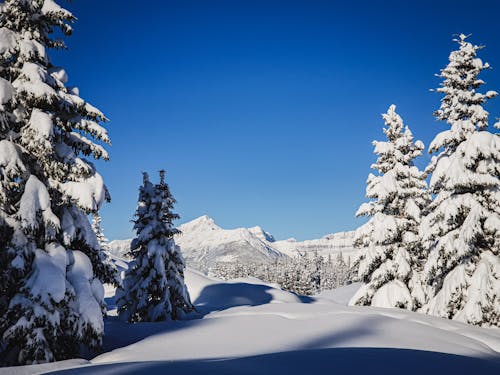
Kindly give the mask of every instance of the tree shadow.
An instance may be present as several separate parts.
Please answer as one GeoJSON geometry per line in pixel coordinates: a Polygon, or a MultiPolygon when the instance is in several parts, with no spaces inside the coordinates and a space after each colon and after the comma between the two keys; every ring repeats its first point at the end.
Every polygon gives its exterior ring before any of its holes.
{"type": "Polygon", "coordinates": [[[115,316],[105,318],[105,333],[101,353],[107,352],[133,344],[149,337],[161,334],[171,333],[179,330],[191,328],[196,325],[201,324],[210,324],[209,320],[194,319],[193,317],[189,317],[188,320],[184,320],[153,322],[130,323],[122,321],[115,316]]]}
{"type": "Polygon", "coordinates": [[[273,300],[273,296],[267,291],[274,289],[269,286],[265,285],[238,282],[236,283],[224,283],[208,285],[203,289],[198,297],[194,302],[196,308],[203,316],[213,312],[240,306],[255,306],[267,304],[273,300]]]}
{"type": "Polygon", "coordinates": [[[336,330],[332,332],[303,343],[296,350],[307,350],[320,349],[339,345],[354,339],[375,334],[375,325],[380,324],[380,318],[373,316],[371,317],[366,317],[361,324],[352,325],[341,330],[336,330]]]}
{"type": "Polygon", "coordinates": [[[304,350],[274,353],[239,358],[204,360],[167,361],[136,362],[109,364],[94,366],[87,366],[54,372],[51,374],[68,375],[83,375],[136,374],[157,375],[170,373],[180,375],[214,374],[223,375],[257,375],[280,374],[295,375],[331,373],[336,374],[373,374],[395,375],[450,374],[456,375],[465,374],[500,374],[500,360],[493,358],[475,358],[443,353],[416,350],[385,348],[330,348],[327,349],[304,350]]]}
{"type": "Polygon", "coordinates": [[[312,297],[305,295],[301,295],[294,293],[291,294],[295,294],[300,301],[300,302],[304,304],[308,304],[316,302],[316,299],[312,297]]]}

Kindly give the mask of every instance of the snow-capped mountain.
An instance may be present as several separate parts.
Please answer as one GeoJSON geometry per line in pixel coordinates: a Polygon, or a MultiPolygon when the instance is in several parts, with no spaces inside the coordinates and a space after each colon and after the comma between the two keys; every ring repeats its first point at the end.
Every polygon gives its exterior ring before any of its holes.
{"type": "MultiPolygon", "coordinates": [[[[346,258],[352,260],[357,255],[358,251],[352,248],[352,240],[353,232],[344,232],[328,235],[320,239],[301,241],[293,239],[276,241],[272,235],[258,226],[247,228],[225,229],[218,226],[212,218],[205,215],[179,226],[182,233],[176,236],[175,241],[180,247],[188,266],[206,273],[218,262],[237,262],[254,263],[271,262],[278,258],[282,257],[299,255],[309,251],[315,251],[324,256],[335,253],[341,252],[346,258]]],[[[130,245],[130,240],[116,240],[109,243],[110,252],[118,256],[123,255],[128,249],[130,245]]]]}
{"type": "Polygon", "coordinates": [[[347,258],[351,259],[351,258],[360,251],[353,248],[353,241],[354,232],[340,232],[327,235],[319,239],[315,239],[302,241],[296,241],[294,238],[285,240],[273,242],[273,247],[282,253],[290,256],[301,255],[305,253],[317,251],[319,255],[326,256],[339,253],[340,252],[347,258]]]}
{"type": "Polygon", "coordinates": [[[179,226],[182,233],[175,238],[176,243],[180,246],[187,263],[189,266],[206,272],[218,262],[269,262],[284,255],[271,246],[273,238],[259,227],[247,228],[223,229],[216,225],[213,219],[207,216],[202,216],[192,221],[179,226]]]}

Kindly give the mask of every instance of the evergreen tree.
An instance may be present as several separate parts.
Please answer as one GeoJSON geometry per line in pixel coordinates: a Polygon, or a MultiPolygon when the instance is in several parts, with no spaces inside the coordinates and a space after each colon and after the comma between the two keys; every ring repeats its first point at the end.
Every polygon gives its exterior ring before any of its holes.
{"type": "Polygon", "coordinates": [[[97,241],[100,249],[105,256],[104,262],[110,273],[111,280],[108,276],[106,281],[113,284],[114,286],[119,287],[121,286],[121,279],[120,274],[118,268],[115,263],[116,259],[110,252],[109,243],[108,239],[105,236],[101,224],[102,220],[99,212],[95,212],[92,216],[93,217],[92,224],[92,229],[96,236],[97,241]]]}
{"type": "Polygon", "coordinates": [[[440,108],[435,113],[436,118],[447,123],[451,129],[439,133],[430,145],[429,152],[441,152],[433,158],[427,170],[432,174],[430,188],[435,197],[429,208],[429,213],[422,222],[421,232],[424,245],[430,252],[422,276],[430,286],[429,301],[422,309],[426,313],[479,325],[500,326],[500,137],[488,131],[488,113],[483,107],[484,102],[498,94],[492,90],[484,93],[477,91],[484,83],[479,77],[482,71],[489,68],[489,64],[483,62],[476,56],[481,47],[471,44],[465,35],[460,35],[456,41],[460,48],[450,53],[448,66],[441,71],[442,85],[436,91],[444,94],[440,108]]]}
{"type": "Polygon", "coordinates": [[[385,142],[374,141],[375,152],[378,156],[377,162],[371,166],[379,175],[370,174],[367,181],[366,195],[373,200],[362,204],[356,214],[358,216],[370,216],[370,220],[356,231],[355,246],[366,249],[359,262],[358,276],[364,284],[350,301],[350,305],[367,305],[413,309],[421,303],[421,293],[411,279],[418,276],[412,271],[420,266],[422,256],[419,247],[418,234],[421,212],[428,203],[429,198],[424,174],[413,164],[413,160],[422,153],[424,147],[421,141],[414,142],[411,131],[404,127],[402,118],[395,111],[396,107],[392,104],[387,113],[383,115],[385,125],[384,132],[387,138],[385,142]]]}
{"type": "Polygon", "coordinates": [[[100,214],[97,212],[93,214],[92,228],[96,236],[98,242],[102,250],[108,250],[108,245],[109,241],[108,240],[104,234],[103,229],[101,224],[102,220],[100,214]]]}
{"type": "Polygon", "coordinates": [[[118,291],[117,297],[117,304],[120,317],[125,320],[132,322],[151,321],[158,321],[181,318],[193,309],[184,280],[184,271],[185,265],[179,247],[175,245],[173,236],[179,232],[173,225],[172,220],[179,218],[177,214],[171,213],[175,202],[164,179],[166,172],[160,171],[160,184],[152,185],[146,172],[140,190],[137,210],[135,215],[134,228],[137,234],[132,243],[129,255],[133,260],[130,264],[123,281],[123,289],[118,291]]]}
{"type": "Polygon", "coordinates": [[[278,284],[280,288],[302,295],[311,295],[316,294],[323,290],[330,290],[348,284],[352,282],[352,272],[348,264],[345,262],[341,253],[339,253],[333,262],[330,253],[326,261],[317,251],[313,251],[313,257],[309,256],[308,252],[302,253],[292,258],[286,257],[280,259],[276,259],[274,263],[260,263],[255,264],[232,262],[218,262],[210,271],[210,276],[221,279],[226,280],[245,277],[255,277],[269,283],[278,284]]]}
{"type": "Polygon", "coordinates": [[[64,69],[54,66],[48,58],[47,48],[64,48],[64,41],[50,38],[53,30],[60,30],[63,35],[69,35],[74,16],[51,0],[6,0],[0,7],[0,174],[1,183],[0,206],[0,224],[7,235],[2,238],[0,259],[2,288],[0,327],[2,353],[0,357],[4,362],[16,364],[37,363],[63,359],[77,356],[81,347],[97,348],[101,345],[103,330],[104,293],[102,283],[112,279],[112,272],[100,250],[87,216],[96,211],[109,196],[101,177],[87,157],[109,159],[106,150],[94,141],[109,142],[106,130],[98,124],[106,120],[103,114],[79,97],[78,89],[66,86],[68,78],[64,69]]]}

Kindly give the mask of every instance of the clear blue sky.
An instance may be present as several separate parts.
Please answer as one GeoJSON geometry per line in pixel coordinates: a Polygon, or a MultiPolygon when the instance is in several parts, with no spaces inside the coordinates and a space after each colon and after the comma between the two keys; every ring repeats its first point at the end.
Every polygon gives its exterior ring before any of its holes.
{"type": "MultiPolygon", "coordinates": [[[[279,238],[314,238],[328,233],[356,228],[362,221],[353,217],[357,208],[364,200],[365,181],[373,158],[371,140],[383,138],[381,114],[393,103],[417,137],[428,143],[445,125],[434,121],[432,113],[439,105],[439,95],[428,91],[440,82],[434,75],[447,63],[448,54],[456,45],[450,40],[455,33],[471,33],[473,42],[486,45],[481,56],[495,68],[484,74],[488,89],[500,90],[500,2],[496,1],[315,1],[192,1],[186,0],[170,1],[76,0],[70,3],[59,0],[79,18],[73,35],[68,41],[69,51],[52,53],[52,62],[68,70],[71,84],[79,87],[82,97],[98,107],[110,118],[109,129],[113,144],[110,149],[111,161],[97,164],[112,194],[112,202],[103,208],[103,225],[109,239],[126,238],[132,235],[130,220],[134,212],[142,171],[154,172],[165,167],[171,189],[178,201],[179,224],[203,214],[211,215],[222,227],[260,225],[279,238]]],[[[500,99],[496,99],[487,107],[493,115],[500,116],[500,99]]],[[[418,163],[424,165],[429,160],[427,155],[418,163]]]]}

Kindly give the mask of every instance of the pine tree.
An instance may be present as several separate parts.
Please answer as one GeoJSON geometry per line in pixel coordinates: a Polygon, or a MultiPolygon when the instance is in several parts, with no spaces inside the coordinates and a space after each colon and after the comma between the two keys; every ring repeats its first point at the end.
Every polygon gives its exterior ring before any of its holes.
{"type": "Polygon", "coordinates": [[[101,215],[97,212],[93,214],[92,228],[96,236],[98,242],[102,250],[107,250],[109,241],[108,240],[104,234],[101,222],[102,222],[101,215]]]}
{"type": "Polygon", "coordinates": [[[5,309],[0,318],[2,361],[15,364],[36,363],[58,360],[77,356],[81,347],[97,348],[101,345],[103,330],[104,293],[102,283],[112,279],[112,272],[100,250],[87,215],[96,212],[109,195],[101,177],[87,157],[109,159],[106,150],[93,140],[109,143],[106,130],[98,124],[106,120],[101,112],[80,98],[77,88],[67,87],[67,72],[49,62],[47,48],[64,48],[64,41],[50,38],[53,30],[60,30],[63,35],[70,35],[74,16],[51,0],[6,0],[0,7],[0,152],[1,204],[0,211],[2,231],[9,234],[2,239],[0,262],[5,291],[0,308],[5,309]]]}
{"type": "Polygon", "coordinates": [[[188,291],[184,281],[184,272],[185,264],[179,248],[175,243],[173,236],[179,232],[173,225],[172,221],[180,216],[171,212],[175,202],[164,179],[166,172],[160,171],[160,184],[152,185],[146,172],[140,190],[137,210],[135,215],[134,228],[137,234],[132,243],[129,255],[133,260],[125,274],[123,282],[123,289],[118,292],[117,304],[120,317],[125,320],[131,322],[173,320],[182,318],[186,314],[194,309],[189,297],[188,291]]]}
{"type": "Polygon", "coordinates": [[[435,113],[436,118],[447,123],[451,129],[439,133],[430,145],[429,152],[441,152],[433,158],[427,170],[431,173],[430,188],[435,197],[429,208],[429,214],[422,220],[421,231],[424,246],[430,251],[423,273],[424,280],[430,285],[429,302],[422,308],[422,312],[478,325],[500,326],[500,137],[488,131],[488,112],[482,107],[487,100],[498,95],[493,91],[482,93],[477,91],[485,82],[478,77],[482,71],[489,68],[489,64],[481,61],[476,55],[482,47],[471,44],[465,35],[460,35],[456,41],[460,48],[450,53],[448,65],[441,72],[442,84],[436,91],[444,94],[440,108],[435,113]]]}
{"type": "Polygon", "coordinates": [[[350,305],[370,305],[384,307],[396,307],[412,309],[419,305],[421,298],[412,281],[415,276],[413,270],[420,266],[421,256],[417,237],[421,214],[429,199],[424,175],[413,163],[414,159],[421,154],[424,147],[421,141],[414,142],[411,131],[404,127],[403,120],[395,111],[396,107],[392,104],[387,113],[383,115],[385,125],[384,132],[387,138],[385,142],[374,141],[375,152],[378,156],[377,162],[371,166],[379,175],[370,174],[367,181],[366,195],[373,200],[362,204],[356,214],[358,216],[370,216],[370,220],[356,231],[355,246],[366,249],[359,262],[358,276],[364,284],[350,301],[350,305]]]}
{"type": "Polygon", "coordinates": [[[115,263],[117,258],[110,253],[109,242],[105,235],[101,224],[102,220],[99,212],[95,212],[92,216],[93,217],[92,224],[92,229],[96,237],[101,252],[105,255],[104,262],[110,274],[106,281],[113,284],[116,288],[121,286],[121,279],[119,270],[115,263]]]}

